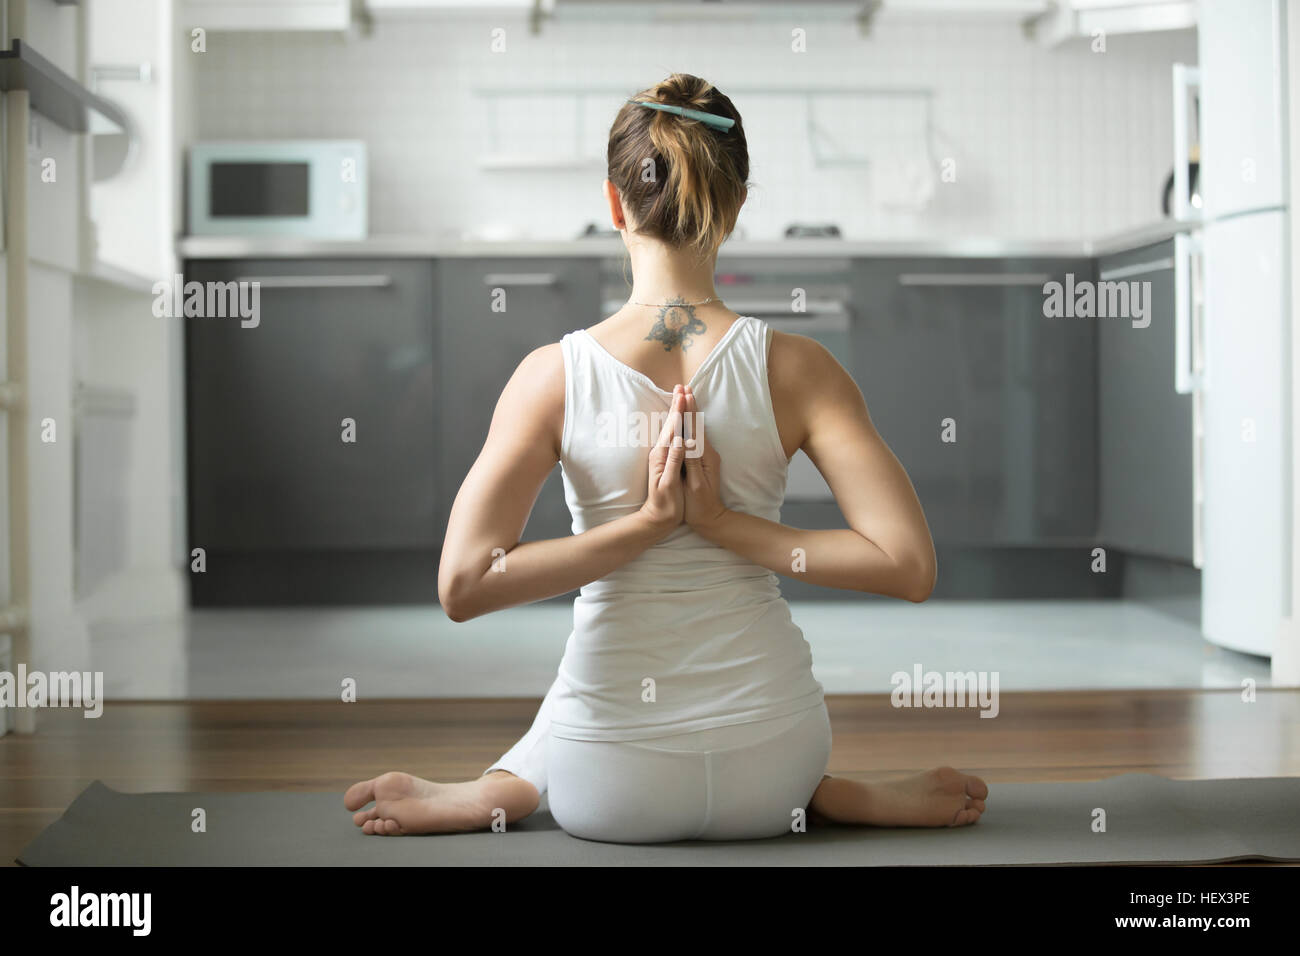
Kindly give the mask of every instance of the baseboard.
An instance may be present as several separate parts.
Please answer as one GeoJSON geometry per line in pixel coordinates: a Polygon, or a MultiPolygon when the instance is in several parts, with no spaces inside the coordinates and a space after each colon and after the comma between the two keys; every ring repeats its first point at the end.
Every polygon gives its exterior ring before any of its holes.
{"type": "MultiPolygon", "coordinates": [[[[14,674],[15,670],[12,651],[12,639],[10,635],[4,633],[0,638],[0,673],[14,674]]],[[[0,736],[6,735],[14,731],[11,709],[4,706],[0,702],[0,736]]]]}
{"type": "Polygon", "coordinates": [[[190,601],[192,607],[353,606],[404,604],[437,604],[437,550],[411,550],[341,551],[207,552],[205,571],[190,575],[190,601]]]}
{"type": "Polygon", "coordinates": [[[1158,611],[1186,621],[1199,629],[1201,622],[1201,572],[1193,566],[1184,562],[1153,556],[1128,553],[1121,553],[1121,597],[1142,603],[1158,611]]]}
{"type": "Polygon", "coordinates": [[[1274,687],[1300,687],[1300,618],[1290,617],[1282,621],[1271,662],[1271,682],[1274,687]]]}
{"type": "MultiPolygon", "coordinates": [[[[938,545],[939,575],[933,598],[957,600],[998,599],[1052,600],[1124,598],[1139,601],[1199,625],[1200,572],[1185,564],[1108,549],[1106,572],[1093,571],[1092,546],[975,547],[938,545]]],[[[208,553],[206,571],[190,575],[191,604],[195,607],[248,606],[319,606],[436,603],[437,552],[428,551],[287,552],[208,553]]],[[[781,575],[781,592],[791,600],[886,600],[854,591],[822,587],[781,575]]]]}
{"type": "MultiPolygon", "coordinates": [[[[936,547],[939,571],[933,598],[942,600],[1017,599],[1033,600],[1117,598],[1121,596],[1122,572],[1111,563],[1106,572],[1093,572],[1090,547],[1038,546],[947,546],[939,543],[936,547]]],[[[848,590],[821,587],[781,575],[780,584],[783,595],[792,600],[891,600],[848,590]]]]}
{"type": "Polygon", "coordinates": [[[80,615],[88,622],[111,620],[137,620],[173,617],[183,613],[188,603],[186,583],[182,571],[171,567],[144,567],[127,569],[107,579],[92,593],[79,599],[77,605],[80,615]]]}

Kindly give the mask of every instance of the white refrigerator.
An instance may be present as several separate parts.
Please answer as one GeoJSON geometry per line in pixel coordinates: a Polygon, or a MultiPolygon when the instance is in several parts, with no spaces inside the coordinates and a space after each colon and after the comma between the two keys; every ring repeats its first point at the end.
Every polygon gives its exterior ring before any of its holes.
{"type": "Polygon", "coordinates": [[[1175,142],[1187,123],[1188,98],[1178,85],[1184,81],[1198,92],[1200,209],[1180,201],[1175,207],[1197,227],[1178,239],[1177,388],[1194,394],[1196,558],[1202,570],[1202,627],[1205,638],[1218,646],[1271,657],[1291,608],[1292,502],[1291,348],[1286,157],[1285,13],[1283,0],[1201,0],[1198,25],[1198,66],[1193,70],[1175,70],[1175,142]]]}

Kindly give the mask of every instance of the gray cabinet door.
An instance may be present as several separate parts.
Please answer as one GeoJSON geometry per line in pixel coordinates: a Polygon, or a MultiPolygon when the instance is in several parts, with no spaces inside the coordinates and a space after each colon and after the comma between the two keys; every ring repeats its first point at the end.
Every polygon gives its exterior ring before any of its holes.
{"type": "Polygon", "coordinates": [[[1099,361],[1100,405],[1100,527],[1102,542],[1132,552],[1190,562],[1193,558],[1193,459],[1192,396],[1175,393],[1174,293],[1173,245],[1171,241],[1100,259],[1099,278],[1105,280],[1149,283],[1150,323],[1145,329],[1120,320],[1107,320],[1100,325],[1099,361]]]}
{"type": "MultiPolygon", "coordinates": [[[[444,497],[443,524],[464,478],[482,448],[499,395],[520,362],[531,350],[557,341],[569,331],[593,325],[601,319],[597,259],[574,258],[528,259],[439,259],[438,346],[441,372],[442,418],[439,466],[444,497]]],[[[558,463],[539,493],[523,535],[525,540],[539,540],[570,535],[571,520],[564,497],[558,463]]]]}
{"type": "Polygon", "coordinates": [[[186,319],[191,525],[192,545],[225,552],[430,549],[436,545],[438,526],[432,264],[427,261],[249,259],[188,262],[186,281],[217,282],[258,279],[260,315],[257,326],[245,328],[236,318],[193,317],[186,319]],[[344,442],[343,419],[355,421],[355,442],[344,442]]]}
{"type": "Polygon", "coordinates": [[[1086,260],[898,259],[861,260],[854,274],[854,370],[878,429],[911,476],[938,543],[996,545],[1064,543],[1093,537],[1096,529],[1096,329],[1090,320],[1044,318],[1044,283],[1070,274],[1090,279],[1092,265],[1086,260]],[[946,419],[955,429],[955,442],[943,441],[946,419]]]}

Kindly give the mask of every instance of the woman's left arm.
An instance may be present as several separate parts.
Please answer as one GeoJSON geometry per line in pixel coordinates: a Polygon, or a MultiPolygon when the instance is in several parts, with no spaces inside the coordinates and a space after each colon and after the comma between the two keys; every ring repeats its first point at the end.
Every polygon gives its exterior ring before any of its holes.
{"type": "MultiPolygon", "coordinates": [[[[773,346],[771,378],[776,405],[789,414],[805,451],[827,481],[847,521],[847,529],[803,530],[725,507],[720,497],[722,461],[707,440],[707,408],[703,414],[703,454],[687,453],[684,512],[688,525],[708,540],[774,572],[829,587],[869,592],[919,602],[931,595],[937,572],[935,550],[924,514],[908,476],[872,424],[862,395],[853,379],[822,345],[802,336],[785,335],[780,350],[773,346]]],[[[687,413],[699,412],[691,394],[687,401],[687,413]]]]}

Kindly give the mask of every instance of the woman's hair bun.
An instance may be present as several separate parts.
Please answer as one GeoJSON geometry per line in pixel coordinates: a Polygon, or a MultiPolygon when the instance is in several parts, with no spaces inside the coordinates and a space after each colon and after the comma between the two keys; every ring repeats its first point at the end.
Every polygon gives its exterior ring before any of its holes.
{"type": "Polygon", "coordinates": [[[655,85],[639,93],[621,108],[611,129],[607,154],[609,179],[617,187],[637,232],[709,256],[732,232],[748,186],[748,154],[741,117],[729,98],[700,77],[676,72],[655,85]],[[654,102],[722,115],[736,121],[726,132],[681,115],[637,106],[635,102],[654,102]]]}

